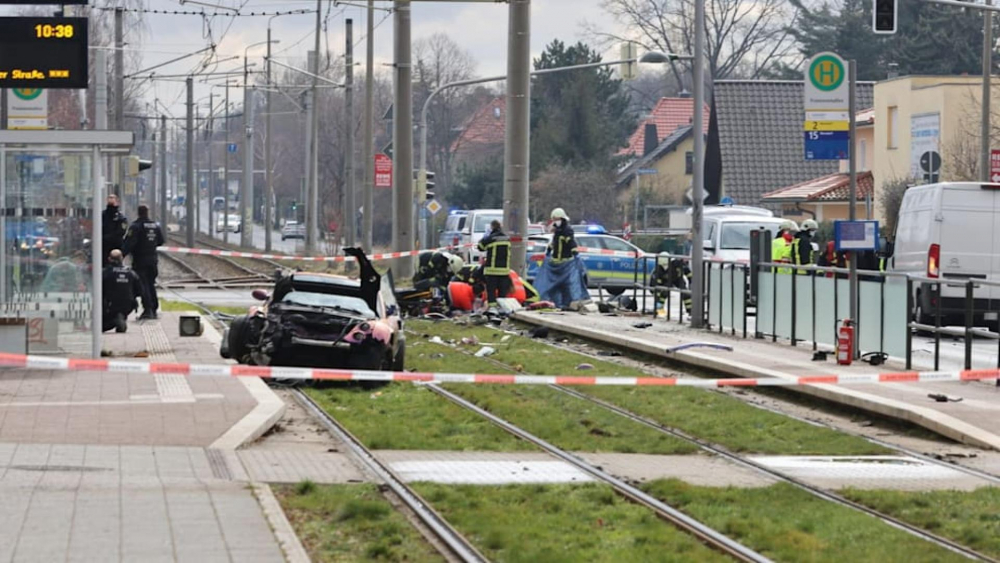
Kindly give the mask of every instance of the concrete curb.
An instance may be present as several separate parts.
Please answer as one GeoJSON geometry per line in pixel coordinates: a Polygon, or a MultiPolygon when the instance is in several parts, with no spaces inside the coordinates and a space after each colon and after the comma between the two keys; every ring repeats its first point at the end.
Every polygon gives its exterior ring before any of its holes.
{"type": "MultiPolygon", "coordinates": [[[[223,450],[235,450],[246,444],[255,440],[268,431],[283,415],[287,407],[284,401],[273,392],[261,379],[253,377],[240,377],[240,381],[255,400],[257,404],[252,410],[208,447],[223,450]]],[[[215,346],[220,345],[222,336],[206,317],[202,316],[202,325],[204,329],[204,337],[215,346]]]]}
{"type": "MultiPolygon", "coordinates": [[[[790,387],[791,390],[918,425],[955,441],[987,449],[1000,450],[1000,436],[938,411],[842,387],[816,384],[816,385],[790,387]]],[[[520,321],[548,327],[555,330],[616,346],[674,360],[697,367],[718,371],[734,377],[747,378],[772,377],[786,379],[794,376],[782,372],[692,351],[667,353],[662,344],[635,337],[628,337],[541,315],[526,315],[518,313],[513,317],[520,321]]]]}
{"type": "Polygon", "coordinates": [[[269,485],[262,483],[252,483],[251,486],[281,548],[288,563],[309,563],[310,559],[304,547],[298,537],[269,485]]]}

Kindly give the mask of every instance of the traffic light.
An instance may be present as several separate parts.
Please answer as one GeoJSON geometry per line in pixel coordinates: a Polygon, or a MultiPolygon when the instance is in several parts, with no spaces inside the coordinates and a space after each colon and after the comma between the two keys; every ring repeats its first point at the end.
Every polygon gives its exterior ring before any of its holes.
{"type": "Polygon", "coordinates": [[[425,189],[429,191],[433,190],[436,184],[435,181],[435,173],[431,171],[426,171],[426,180],[425,189]]]}
{"type": "Polygon", "coordinates": [[[873,0],[874,4],[873,9],[873,31],[877,34],[894,34],[897,30],[897,19],[898,11],[897,0],[873,0]]]}
{"type": "Polygon", "coordinates": [[[138,176],[140,172],[149,169],[152,165],[152,161],[148,160],[140,159],[140,157],[136,155],[128,155],[127,170],[127,174],[130,176],[138,176]]]}

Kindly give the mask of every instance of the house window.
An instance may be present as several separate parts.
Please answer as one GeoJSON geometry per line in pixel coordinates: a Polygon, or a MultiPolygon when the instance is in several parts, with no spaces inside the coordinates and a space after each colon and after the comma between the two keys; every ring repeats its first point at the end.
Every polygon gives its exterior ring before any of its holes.
{"type": "Polygon", "coordinates": [[[891,149],[897,148],[898,144],[898,127],[899,123],[898,114],[898,106],[892,106],[888,108],[888,132],[887,147],[891,149]]]}
{"type": "Polygon", "coordinates": [[[693,152],[688,150],[685,154],[685,174],[689,175],[693,174],[694,161],[693,160],[693,152]]]}
{"type": "Polygon", "coordinates": [[[860,171],[866,171],[868,170],[866,149],[867,141],[864,139],[860,139],[858,145],[858,167],[860,171]]]}

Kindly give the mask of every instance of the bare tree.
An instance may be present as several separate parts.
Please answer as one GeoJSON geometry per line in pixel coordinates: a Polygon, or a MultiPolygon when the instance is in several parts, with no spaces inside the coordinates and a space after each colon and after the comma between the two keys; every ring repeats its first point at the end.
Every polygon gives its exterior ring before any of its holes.
{"type": "Polygon", "coordinates": [[[608,225],[619,217],[621,208],[617,200],[614,185],[614,172],[601,167],[584,167],[572,165],[552,165],[538,175],[532,183],[531,198],[532,217],[546,217],[553,208],[560,207],[564,209],[574,222],[580,221],[597,222],[608,225]]]}
{"type": "MultiPolygon", "coordinates": [[[[793,20],[793,8],[783,0],[712,0],[706,4],[706,55],[709,63],[710,79],[742,78],[758,78],[777,61],[794,53],[795,44],[787,29],[788,22],[793,20]]],[[[675,53],[694,53],[694,0],[603,0],[603,7],[622,28],[637,31],[638,37],[607,32],[592,25],[587,26],[589,33],[606,43],[635,41],[647,49],[675,53]]],[[[670,68],[677,83],[690,85],[690,63],[683,61],[671,61],[670,68]]]]}
{"type": "MultiPolygon", "coordinates": [[[[414,42],[414,80],[416,84],[414,104],[417,113],[432,91],[445,84],[472,78],[477,63],[470,54],[445,34],[438,33],[414,42]]],[[[428,123],[428,167],[436,172],[436,180],[442,192],[446,193],[452,182],[452,145],[459,127],[467,116],[475,110],[466,91],[457,88],[443,91],[435,97],[429,110],[428,123]]]]}

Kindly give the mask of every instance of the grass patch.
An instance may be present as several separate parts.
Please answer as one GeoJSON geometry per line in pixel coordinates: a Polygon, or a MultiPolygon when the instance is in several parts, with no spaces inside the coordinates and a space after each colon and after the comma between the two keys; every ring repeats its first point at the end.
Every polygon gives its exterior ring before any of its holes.
{"type": "Polygon", "coordinates": [[[308,481],[294,485],[274,486],[274,491],[296,532],[313,561],[402,561],[417,562],[442,561],[441,557],[400,514],[379,493],[375,485],[315,485],[308,481]]]}
{"type": "MultiPolygon", "coordinates": [[[[578,387],[577,389],[667,425],[738,452],[793,455],[869,455],[891,453],[887,449],[859,438],[750,406],[735,398],[721,394],[692,388],[648,388],[578,387]]],[[[505,342],[500,341],[507,334],[494,328],[460,325],[449,322],[413,321],[407,323],[411,330],[439,336],[446,341],[475,336],[482,342],[493,344],[497,351],[491,358],[525,373],[551,375],[648,376],[639,369],[593,358],[518,336],[512,336],[505,342]],[[583,362],[592,365],[593,369],[581,372],[575,368],[583,362]]],[[[455,371],[451,364],[444,363],[439,369],[443,371],[455,371]]],[[[464,346],[473,352],[479,346],[464,346]]],[[[490,368],[496,373],[498,366],[490,368]]]]}
{"type": "MultiPolygon", "coordinates": [[[[483,418],[452,403],[423,387],[400,383],[394,383],[374,389],[368,389],[359,385],[339,385],[335,387],[306,389],[307,393],[325,410],[331,414],[371,449],[426,450],[520,451],[535,450],[534,446],[512,436],[483,418]]],[[[408,350],[407,363],[412,358],[408,350]]]]}
{"type": "Polygon", "coordinates": [[[700,561],[722,561],[726,559],[659,519],[652,511],[624,500],[608,486],[595,484],[556,485],[459,486],[418,483],[414,488],[491,560],[506,562],[543,562],[700,561]]]}
{"type": "Polygon", "coordinates": [[[649,493],[749,547],[777,561],[799,561],[841,563],[846,561],[897,562],[928,561],[962,561],[963,557],[919,539],[856,511],[818,498],[782,482],[766,488],[745,489],[697,487],[675,480],[662,480],[648,483],[641,486],[649,493]]]}
{"type": "MultiPolygon", "coordinates": [[[[159,311],[166,312],[194,312],[203,313],[203,311],[193,304],[182,301],[177,301],[164,299],[160,299],[159,307],[159,311]]],[[[205,305],[206,308],[212,311],[230,315],[241,315],[247,313],[247,308],[239,306],[227,306],[205,305]]]]}
{"type": "Polygon", "coordinates": [[[868,490],[848,489],[841,491],[844,496],[887,514],[967,546],[989,556],[1000,559],[1000,488],[984,487],[973,491],[934,491],[918,492],[883,490],[868,490]]]}

